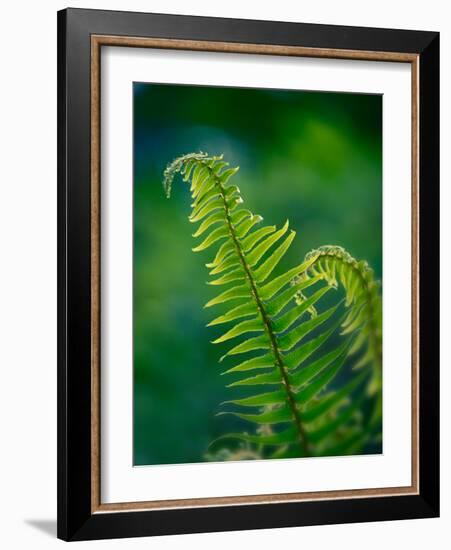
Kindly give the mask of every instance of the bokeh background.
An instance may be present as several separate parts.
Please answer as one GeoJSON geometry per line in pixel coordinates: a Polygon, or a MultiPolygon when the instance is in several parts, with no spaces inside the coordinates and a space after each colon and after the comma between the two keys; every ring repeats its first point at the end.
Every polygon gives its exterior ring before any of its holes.
{"type": "Polygon", "coordinates": [[[221,402],[231,397],[224,377],[220,376],[219,359],[222,346],[209,344],[216,334],[206,325],[216,313],[201,307],[218,289],[206,286],[207,272],[205,265],[212,253],[194,254],[193,225],[188,222],[190,195],[179,177],[175,182],[171,200],[166,199],[162,186],[162,175],[166,164],[181,154],[198,151],[224,155],[231,164],[241,166],[234,181],[241,189],[247,208],[263,216],[266,224],[282,225],[288,217],[298,236],[278,268],[279,273],[297,264],[310,249],[327,244],[342,245],[356,258],[367,260],[381,279],[382,271],[382,96],[374,95],[134,83],[134,461],[135,465],[196,462],[204,461],[209,443],[219,435],[242,428],[232,416],[215,416],[221,402]]]}

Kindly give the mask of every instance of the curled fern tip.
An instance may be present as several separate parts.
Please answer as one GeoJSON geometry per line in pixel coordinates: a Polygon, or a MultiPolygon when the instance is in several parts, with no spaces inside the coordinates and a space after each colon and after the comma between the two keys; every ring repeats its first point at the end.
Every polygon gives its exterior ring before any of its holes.
{"type": "Polygon", "coordinates": [[[186,165],[193,161],[200,160],[208,158],[208,154],[203,152],[199,152],[195,153],[191,153],[178,157],[170,163],[169,163],[164,171],[163,185],[167,199],[171,197],[172,185],[175,175],[183,170],[186,165]]]}

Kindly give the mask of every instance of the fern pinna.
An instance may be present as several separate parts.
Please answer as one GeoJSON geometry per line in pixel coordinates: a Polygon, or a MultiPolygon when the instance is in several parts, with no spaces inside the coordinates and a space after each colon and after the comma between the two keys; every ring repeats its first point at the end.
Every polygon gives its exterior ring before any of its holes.
{"type": "MultiPolygon", "coordinates": [[[[165,171],[164,186],[169,198],[175,173],[181,173],[186,182],[191,182],[192,208],[190,222],[199,224],[193,236],[202,241],[192,250],[198,252],[215,246],[216,252],[208,267],[212,278],[210,285],[225,286],[224,290],[208,302],[205,307],[224,305],[225,311],[210,322],[208,326],[225,325],[224,333],[212,343],[235,342],[220,359],[240,357],[224,373],[239,376],[230,386],[249,386],[252,394],[228,401],[222,414],[231,414],[256,427],[251,434],[245,431],[225,435],[221,439],[243,441],[252,457],[320,456],[359,453],[379,442],[381,434],[381,305],[378,285],[366,263],[356,261],[340,247],[322,247],[309,253],[300,264],[274,277],[273,272],[291,245],[295,235],[288,221],[279,230],[274,226],[261,226],[262,218],[243,207],[239,188],[230,181],[239,168],[230,168],[221,156],[194,153],[180,157],[170,164],[165,171]],[[342,286],[345,296],[330,303],[329,291],[342,286]]],[[[243,447],[227,457],[243,456],[243,447]]]]}

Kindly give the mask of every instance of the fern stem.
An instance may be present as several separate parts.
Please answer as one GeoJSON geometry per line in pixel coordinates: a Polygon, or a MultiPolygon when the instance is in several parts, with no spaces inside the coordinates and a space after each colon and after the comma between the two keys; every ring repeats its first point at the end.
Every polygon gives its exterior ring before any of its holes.
{"type": "Polygon", "coordinates": [[[283,386],[287,395],[287,402],[291,412],[296,429],[299,435],[299,442],[301,450],[304,456],[309,456],[310,452],[307,434],[302,423],[300,415],[287,373],[279,347],[276,335],[260,295],[250,267],[246,261],[246,257],[236,234],[235,228],[231,219],[223,185],[219,179],[209,167],[210,173],[215,180],[219,188],[224,205],[226,220],[230,235],[235,247],[240,262],[250,285],[252,294],[261,317],[269,340],[271,349],[281,376],[283,386]]]}

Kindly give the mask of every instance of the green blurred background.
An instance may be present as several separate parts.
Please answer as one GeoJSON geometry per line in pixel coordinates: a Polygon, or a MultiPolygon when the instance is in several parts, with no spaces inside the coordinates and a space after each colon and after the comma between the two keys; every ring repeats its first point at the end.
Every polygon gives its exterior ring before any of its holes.
{"type": "Polygon", "coordinates": [[[202,307],[218,290],[206,285],[207,271],[205,264],[213,253],[193,254],[193,225],[188,222],[191,201],[188,190],[179,177],[175,182],[171,200],[166,199],[162,186],[162,175],[166,164],[181,154],[198,151],[224,155],[228,162],[241,168],[233,180],[241,189],[247,208],[263,216],[266,224],[280,226],[288,218],[297,235],[278,272],[298,264],[309,249],[327,244],[343,245],[355,258],[368,260],[380,279],[382,267],[382,96],[375,95],[150,84],[134,83],[134,465],[195,462],[203,461],[210,441],[222,434],[244,427],[231,416],[215,416],[221,402],[232,397],[225,384],[231,381],[221,377],[218,362],[222,347],[210,344],[216,333],[205,325],[219,313],[202,307]]]}

